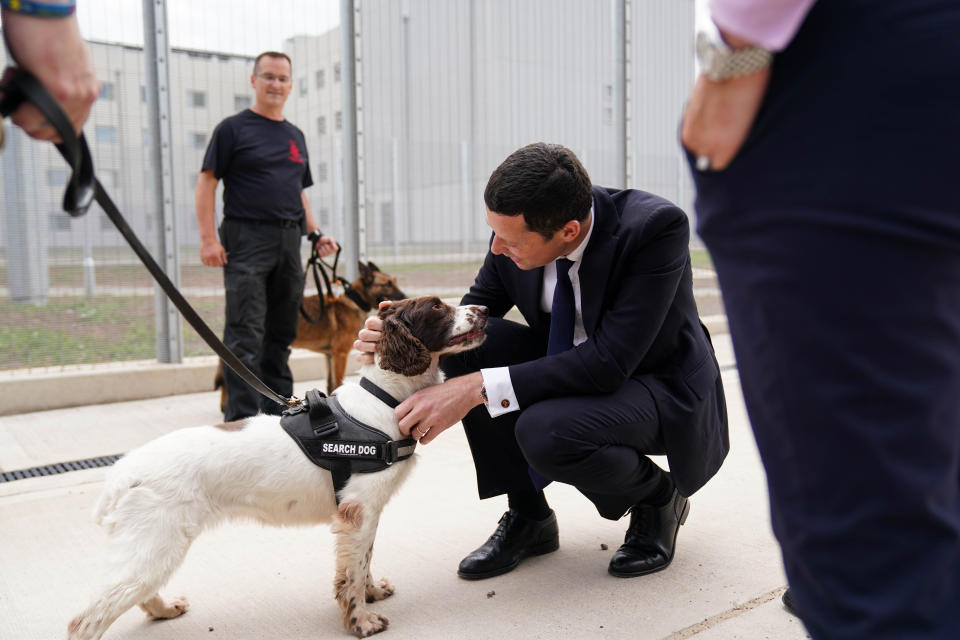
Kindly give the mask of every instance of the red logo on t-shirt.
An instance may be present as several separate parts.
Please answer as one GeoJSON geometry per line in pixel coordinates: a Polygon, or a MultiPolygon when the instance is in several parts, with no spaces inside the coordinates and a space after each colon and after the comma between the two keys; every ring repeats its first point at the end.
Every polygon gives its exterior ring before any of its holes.
{"type": "Polygon", "coordinates": [[[290,154],[288,158],[290,161],[298,163],[303,163],[304,161],[300,154],[298,147],[296,145],[295,141],[291,139],[290,142],[290,154]]]}

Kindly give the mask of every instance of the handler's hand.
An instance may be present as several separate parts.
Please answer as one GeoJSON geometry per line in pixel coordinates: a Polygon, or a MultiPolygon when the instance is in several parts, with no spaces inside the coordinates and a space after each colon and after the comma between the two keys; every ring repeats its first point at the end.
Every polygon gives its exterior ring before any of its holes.
{"type": "MultiPolygon", "coordinates": [[[[33,17],[3,9],[3,30],[12,55],[20,66],[33,74],[47,89],[63,109],[75,130],[79,134],[100,91],[100,85],[97,79],[88,47],[80,35],[76,17],[50,19],[33,17]]],[[[12,115],[12,121],[33,138],[61,142],[59,135],[32,104],[23,104],[12,115]]]]}
{"type": "Polygon", "coordinates": [[[398,419],[401,433],[409,434],[423,444],[428,444],[441,433],[458,422],[474,407],[482,402],[480,391],[483,384],[482,374],[478,371],[463,376],[452,378],[439,385],[431,386],[421,390],[405,400],[395,409],[395,414],[398,419]]]}
{"type": "Polygon", "coordinates": [[[700,75],[697,79],[684,113],[681,134],[682,144],[697,157],[706,157],[710,160],[709,169],[721,170],[727,167],[738,152],[751,128],[766,91],[770,76],[769,68],[752,74],[717,82],[700,75]]]}
{"type": "Polygon", "coordinates": [[[326,257],[333,254],[340,248],[337,242],[332,236],[322,235],[314,245],[320,257],[326,257]]]}
{"type": "Polygon", "coordinates": [[[227,257],[225,249],[220,242],[216,241],[201,244],[200,255],[201,261],[205,266],[216,267],[224,266],[227,262],[227,257]]]}
{"type": "MultiPolygon", "coordinates": [[[[373,364],[374,360],[374,354],[377,342],[381,339],[382,335],[383,321],[377,316],[370,316],[366,319],[364,327],[358,332],[358,338],[353,344],[353,349],[357,351],[356,360],[362,364],[373,364]]],[[[382,309],[390,305],[392,301],[383,301],[379,303],[378,309],[382,309]]]]}

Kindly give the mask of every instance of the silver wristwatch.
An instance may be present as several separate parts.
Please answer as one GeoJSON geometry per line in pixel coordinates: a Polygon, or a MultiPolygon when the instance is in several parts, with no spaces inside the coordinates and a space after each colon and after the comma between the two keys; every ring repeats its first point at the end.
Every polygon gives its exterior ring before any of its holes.
{"type": "Polygon", "coordinates": [[[711,80],[720,81],[754,73],[770,66],[772,62],[772,53],[762,48],[751,46],[736,49],[732,49],[723,39],[713,23],[709,21],[710,29],[701,31],[696,36],[696,53],[701,73],[711,80]]]}

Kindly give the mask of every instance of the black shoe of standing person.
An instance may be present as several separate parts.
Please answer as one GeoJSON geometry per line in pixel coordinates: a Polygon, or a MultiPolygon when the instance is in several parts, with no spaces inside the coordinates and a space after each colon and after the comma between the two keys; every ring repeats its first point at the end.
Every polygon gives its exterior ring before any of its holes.
{"type": "Polygon", "coordinates": [[[782,594],[782,602],[787,611],[791,614],[797,617],[800,617],[791,591],[789,588],[782,594]]]}
{"type": "Polygon", "coordinates": [[[659,506],[638,503],[631,508],[631,516],[624,543],[615,553],[611,559],[608,569],[609,573],[618,577],[632,577],[644,575],[662,570],[670,564],[674,556],[677,533],[680,527],[685,521],[689,512],[689,501],[675,490],[673,496],[665,505],[659,506]]]}
{"type": "Polygon", "coordinates": [[[521,560],[527,557],[545,554],[557,550],[559,546],[558,528],[555,514],[552,510],[548,517],[539,521],[527,519],[511,508],[502,516],[496,530],[484,544],[464,558],[459,565],[458,574],[461,578],[473,580],[488,578],[506,573],[517,567],[521,560]]]}

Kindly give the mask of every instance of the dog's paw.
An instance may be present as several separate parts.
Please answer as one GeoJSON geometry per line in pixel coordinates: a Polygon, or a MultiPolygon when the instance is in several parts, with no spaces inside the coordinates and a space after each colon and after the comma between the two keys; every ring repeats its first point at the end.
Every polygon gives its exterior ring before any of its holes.
{"type": "Polygon", "coordinates": [[[366,587],[366,600],[368,603],[384,599],[394,594],[395,589],[385,578],[381,578],[377,584],[368,584],[366,587]]]}
{"type": "Polygon", "coordinates": [[[68,626],[68,640],[86,640],[93,637],[93,628],[92,621],[87,617],[81,615],[73,619],[68,626]]]}
{"type": "Polygon", "coordinates": [[[349,631],[358,637],[364,638],[385,630],[389,624],[389,620],[385,617],[377,613],[365,611],[351,618],[349,631]]]}
{"type": "Polygon", "coordinates": [[[167,602],[163,600],[159,596],[155,596],[147,601],[139,604],[140,608],[145,611],[149,619],[154,620],[160,620],[176,618],[186,612],[189,608],[189,604],[185,596],[180,596],[167,602]]]}

